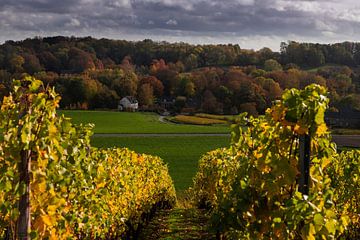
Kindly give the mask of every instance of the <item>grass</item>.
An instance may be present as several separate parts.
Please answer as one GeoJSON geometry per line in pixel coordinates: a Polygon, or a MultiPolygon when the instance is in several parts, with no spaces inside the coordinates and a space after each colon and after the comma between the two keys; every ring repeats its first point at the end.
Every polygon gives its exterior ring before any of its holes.
{"type": "Polygon", "coordinates": [[[226,133],[230,131],[228,125],[205,126],[178,124],[166,122],[166,123],[159,121],[159,116],[154,113],[143,113],[137,112],[133,113],[125,112],[95,111],[73,111],[61,110],[59,113],[71,118],[74,123],[94,123],[95,127],[94,132],[97,133],[226,133]]]}
{"type": "Polygon", "coordinates": [[[194,115],[197,117],[203,118],[214,119],[228,121],[234,121],[238,115],[220,115],[210,114],[202,113],[198,113],[194,115]]]}
{"type": "Polygon", "coordinates": [[[325,65],[313,68],[306,68],[302,69],[304,70],[311,73],[316,73],[318,70],[323,69],[337,67],[341,67],[345,65],[333,64],[325,64],[325,65]]]}
{"type": "Polygon", "coordinates": [[[138,239],[157,240],[215,240],[216,238],[215,234],[211,232],[208,223],[209,217],[204,210],[200,210],[195,208],[181,208],[177,207],[177,208],[169,210],[162,210],[156,213],[156,214],[150,223],[143,230],[140,235],[138,239]]]}
{"type": "Polygon", "coordinates": [[[178,115],[174,117],[170,117],[169,120],[176,123],[192,124],[199,125],[205,125],[222,124],[226,124],[227,122],[223,120],[207,118],[202,117],[192,116],[178,115]]]}
{"type": "Polygon", "coordinates": [[[127,147],[137,152],[150,154],[160,156],[168,165],[170,174],[174,182],[177,193],[181,193],[189,187],[192,183],[192,179],[197,170],[199,158],[203,154],[209,151],[221,147],[229,146],[230,137],[224,136],[192,136],[180,137],[175,137],[92,137],[92,145],[98,147],[111,147],[115,146],[120,147],[127,147]]]}
{"type": "MultiPolygon", "coordinates": [[[[178,193],[180,193],[187,189],[192,183],[192,179],[197,170],[198,162],[201,155],[211,150],[229,145],[230,136],[174,136],[168,137],[164,136],[156,137],[147,137],[143,136],[133,137],[117,137],[113,136],[101,137],[94,136],[92,139],[92,145],[96,147],[127,147],[137,152],[150,154],[160,156],[168,164],[170,174],[174,181],[175,187],[178,193]]],[[[99,133],[226,133],[230,132],[230,127],[224,124],[216,126],[202,126],[185,124],[165,123],[159,121],[159,115],[152,113],[138,113],[99,111],[65,111],[63,110],[58,112],[72,118],[73,123],[95,123],[94,133],[99,133]]]]}

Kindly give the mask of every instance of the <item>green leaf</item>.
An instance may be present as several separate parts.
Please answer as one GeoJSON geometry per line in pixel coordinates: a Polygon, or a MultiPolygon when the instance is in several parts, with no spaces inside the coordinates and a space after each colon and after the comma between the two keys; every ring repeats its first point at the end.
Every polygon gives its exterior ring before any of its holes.
{"type": "Polygon", "coordinates": [[[331,219],[327,221],[325,225],[325,227],[328,231],[331,234],[335,234],[336,230],[336,224],[337,224],[336,220],[332,219],[331,219]]]}
{"type": "Polygon", "coordinates": [[[324,220],[323,216],[319,213],[317,213],[316,215],[315,213],[314,220],[315,225],[322,226],[324,224],[324,220]]]}
{"type": "Polygon", "coordinates": [[[324,115],[325,109],[321,107],[320,107],[317,112],[315,116],[315,123],[319,125],[323,123],[324,123],[324,115]]]}
{"type": "Polygon", "coordinates": [[[42,81],[38,80],[31,79],[31,83],[29,87],[29,90],[32,92],[36,92],[42,85],[43,84],[42,81]]]}

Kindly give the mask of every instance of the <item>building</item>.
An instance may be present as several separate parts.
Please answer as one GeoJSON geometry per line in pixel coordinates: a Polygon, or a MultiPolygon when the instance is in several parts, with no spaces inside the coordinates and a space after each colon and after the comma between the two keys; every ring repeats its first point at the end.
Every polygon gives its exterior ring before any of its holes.
{"type": "Polygon", "coordinates": [[[138,110],[138,102],[135,97],[131,96],[128,96],[124,97],[119,101],[118,108],[119,111],[134,111],[138,110]]]}

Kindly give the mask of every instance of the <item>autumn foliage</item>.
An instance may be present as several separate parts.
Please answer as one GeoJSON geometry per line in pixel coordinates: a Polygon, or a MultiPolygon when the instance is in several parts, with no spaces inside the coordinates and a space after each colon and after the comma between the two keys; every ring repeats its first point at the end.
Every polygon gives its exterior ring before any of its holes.
{"type": "Polygon", "coordinates": [[[174,188],[167,167],[159,157],[136,153],[125,148],[97,149],[90,145],[91,125],[75,125],[66,117],[57,115],[56,110],[59,105],[60,98],[52,88],[44,88],[41,81],[29,77],[24,81],[15,81],[13,90],[9,96],[4,98],[1,108],[0,124],[3,134],[3,139],[0,144],[0,237],[19,238],[17,230],[19,215],[18,204],[19,198],[25,194],[26,183],[19,178],[22,161],[22,152],[27,151],[30,164],[30,194],[31,238],[46,239],[67,239],[71,238],[104,239],[127,238],[135,235],[140,226],[159,208],[171,207],[176,201],[174,188]]]}
{"type": "Polygon", "coordinates": [[[318,85],[309,85],[303,90],[292,89],[284,92],[281,101],[276,102],[271,108],[267,109],[266,114],[257,118],[242,115],[237,124],[233,124],[232,137],[232,143],[228,149],[220,149],[207,153],[200,159],[198,172],[194,179],[193,193],[195,202],[198,206],[209,210],[213,229],[225,239],[330,239],[340,237],[352,237],[357,240],[360,220],[358,202],[359,178],[359,151],[354,151],[347,153],[337,153],[335,144],[331,140],[330,134],[324,121],[324,113],[329,103],[325,88],[318,85]],[[306,195],[299,192],[299,137],[305,134],[311,135],[310,193],[306,195]]]}

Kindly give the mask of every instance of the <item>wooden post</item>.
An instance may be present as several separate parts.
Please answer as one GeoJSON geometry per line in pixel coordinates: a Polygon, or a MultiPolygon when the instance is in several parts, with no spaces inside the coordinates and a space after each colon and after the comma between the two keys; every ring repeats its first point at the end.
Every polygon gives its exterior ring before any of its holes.
{"type": "Polygon", "coordinates": [[[5,231],[5,240],[10,240],[11,238],[11,232],[8,226],[5,231]]]}
{"type": "MultiPolygon", "coordinates": [[[[31,160],[31,150],[21,149],[20,152],[20,162],[18,166],[19,178],[19,183],[21,187],[25,187],[23,193],[20,197],[18,204],[19,217],[18,217],[15,236],[16,236],[16,239],[23,240],[30,240],[31,222],[30,215],[31,217],[30,208],[30,182],[31,160]]],[[[20,100],[20,104],[24,107],[20,113],[18,117],[18,121],[19,126],[17,134],[18,139],[21,140],[21,132],[23,128],[23,124],[20,124],[20,120],[23,119],[26,114],[31,114],[31,110],[29,108],[29,104],[28,97],[25,93],[20,100]]]]}
{"type": "Polygon", "coordinates": [[[19,165],[19,179],[20,185],[25,185],[25,193],[20,197],[18,209],[19,209],[19,216],[17,226],[17,231],[18,239],[22,240],[26,240],[30,239],[29,235],[31,227],[30,222],[30,178],[31,156],[31,151],[22,149],[20,153],[21,161],[19,165]]]}
{"type": "Polygon", "coordinates": [[[310,163],[310,143],[311,139],[309,135],[307,134],[305,135],[301,135],[300,138],[300,146],[299,144],[300,150],[300,171],[299,188],[299,192],[300,192],[305,195],[309,195],[309,181],[310,175],[309,177],[310,163]]]}

